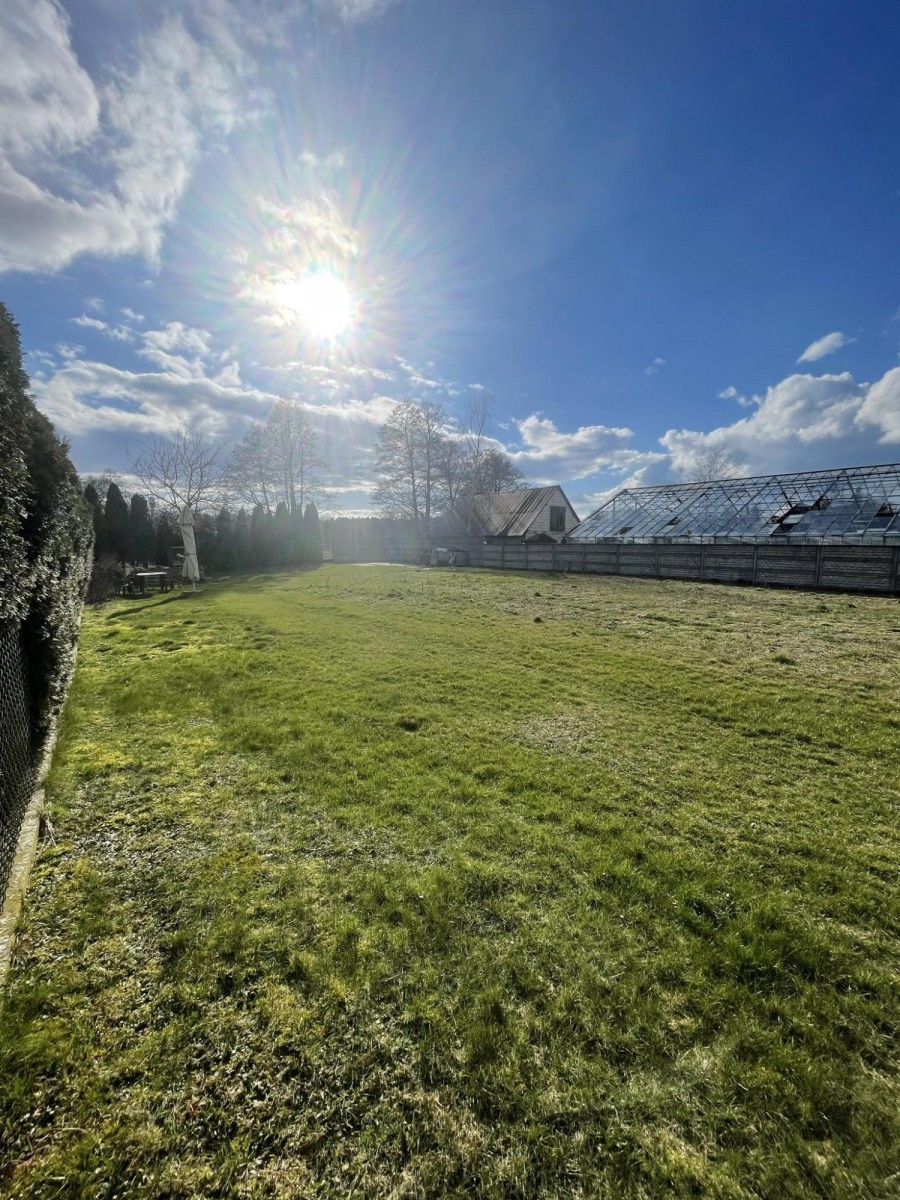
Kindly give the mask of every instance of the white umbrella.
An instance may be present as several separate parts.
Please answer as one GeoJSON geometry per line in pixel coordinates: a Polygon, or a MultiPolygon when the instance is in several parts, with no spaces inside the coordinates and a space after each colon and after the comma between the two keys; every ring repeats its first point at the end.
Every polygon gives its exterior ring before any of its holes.
{"type": "Polygon", "coordinates": [[[194,530],[194,520],[190,507],[185,505],[180,515],[178,523],[182,534],[184,546],[184,558],[182,568],[182,578],[191,580],[195,591],[197,581],[200,577],[194,530]]]}

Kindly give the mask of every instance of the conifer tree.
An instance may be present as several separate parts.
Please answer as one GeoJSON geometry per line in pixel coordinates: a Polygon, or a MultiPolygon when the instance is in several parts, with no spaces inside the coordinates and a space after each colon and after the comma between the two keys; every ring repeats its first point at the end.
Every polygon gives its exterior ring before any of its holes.
{"type": "Polygon", "coordinates": [[[94,535],[93,556],[95,562],[108,552],[105,517],[102,504],[96,489],[92,483],[88,483],[84,490],[84,497],[90,508],[94,535]]]}
{"type": "Polygon", "coordinates": [[[274,519],[273,536],[273,550],[272,561],[273,565],[283,565],[295,563],[297,559],[295,548],[292,544],[292,524],[288,507],[285,502],[280,501],[277,506],[274,519]]]}
{"type": "Polygon", "coordinates": [[[108,486],[104,511],[109,550],[118,557],[121,562],[133,561],[134,550],[128,506],[118,486],[112,481],[108,486]]]}
{"type": "Polygon", "coordinates": [[[305,537],[305,561],[317,565],[321,564],[323,560],[321,538],[321,531],[318,511],[314,503],[310,503],[306,508],[304,515],[305,537]]]}
{"type": "Polygon", "coordinates": [[[170,515],[162,511],[157,520],[154,556],[156,563],[161,566],[168,566],[172,564],[172,548],[175,542],[175,531],[170,515]]]}
{"type": "Polygon", "coordinates": [[[253,510],[250,525],[250,544],[252,565],[258,567],[265,567],[271,565],[271,540],[270,523],[272,518],[261,505],[256,505],[253,510]]]}
{"type": "Polygon", "coordinates": [[[150,515],[149,506],[145,497],[136,492],[131,498],[129,513],[131,536],[135,560],[141,563],[148,564],[153,556],[155,547],[155,533],[150,515]]]}
{"type": "Polygon", "coordinates": [[[234,530],[232,518],[227,508],[223,507],[216,516],[215,523],[215,530],[216,538],[215,542],[214,561],[218,570],[231,570],[236,567],[234,530]]]}
{"type": "Polygon", "coordinates": [[[234,524],[234,565],[239,570],[245,570],[251,565],[250,534],[249,525],[246,510],[241,507],[234,524]]]}

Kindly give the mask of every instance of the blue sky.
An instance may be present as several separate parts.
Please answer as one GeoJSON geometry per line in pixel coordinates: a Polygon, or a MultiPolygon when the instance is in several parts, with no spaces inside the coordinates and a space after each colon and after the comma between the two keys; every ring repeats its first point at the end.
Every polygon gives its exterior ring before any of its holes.
{"type": "Polygon", "coordinates": [[[583,516],[611,487],[680,478],[707,447],[722,448],[745,474],[900,460],[900,9],[895,3],[517,0],[258,0],[185,0],[150,5],[134,0],[4,0],[0,17],[0,294],[19,321],[36,399],[68,440],[82,472],[123,471],[142,440],[188,423],[227,443],[285,393],[308,403],[339,504],[348,512],[367,507],[375,432],[398,397],[440,398],[454,412],[474,384],[493,393],[494,437],[534,483],[561,482],[583,516]],[[335,333],[327,292],[316,289],[323,278],[337,282],[350,324],[335,333]]]}

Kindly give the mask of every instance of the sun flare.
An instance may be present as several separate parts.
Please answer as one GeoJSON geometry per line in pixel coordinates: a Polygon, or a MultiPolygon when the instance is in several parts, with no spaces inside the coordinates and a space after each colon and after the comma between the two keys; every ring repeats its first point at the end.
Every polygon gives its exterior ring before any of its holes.
{"type": "Polygon", "coordinates": [[[353,296],[344,281],[331,272],[322,270],[311,270],[304,275],[281,284],[279,288],[279,302],[285,314],[299,321],[309,334],[320,340],[333,340],[347,332],[355,322],[356,306],[353,296]]]}

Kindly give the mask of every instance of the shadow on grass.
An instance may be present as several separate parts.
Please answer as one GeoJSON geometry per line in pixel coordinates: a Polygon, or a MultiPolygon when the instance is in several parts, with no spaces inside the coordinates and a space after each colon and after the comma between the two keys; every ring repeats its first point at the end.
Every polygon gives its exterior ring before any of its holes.
{"type": "Polygon", "coordinates": [[[321,570],[321,564],[309,564],[292,569],[278,568],[245,574],[232,574],[219,577],[212,581],[212,585],[204,583],[196,593],[186,588],[149,601],[142,597],[133,597],[135,603],[127,609],[109,615],[109,620],[114,620],[130,618],[173,602],[192,601],[197,604],[203,603],[214,591],[220,591],[223,587],[238,584],[246,591],[262,591],[271,587],[272,579],[276,577],[289,577],[321,570]]]}
{"type": "Polygon", "coordinates": [[[163,597],[149,602],[137,603],[127,609],[109,615],[108,620],[115,620],[131,618],[140,615],[145,612],[174,602],[191,601],[197,604],[204,602],[211,594],[208,587],[196,592],[189,591],[173,592],[163,597]]]}

